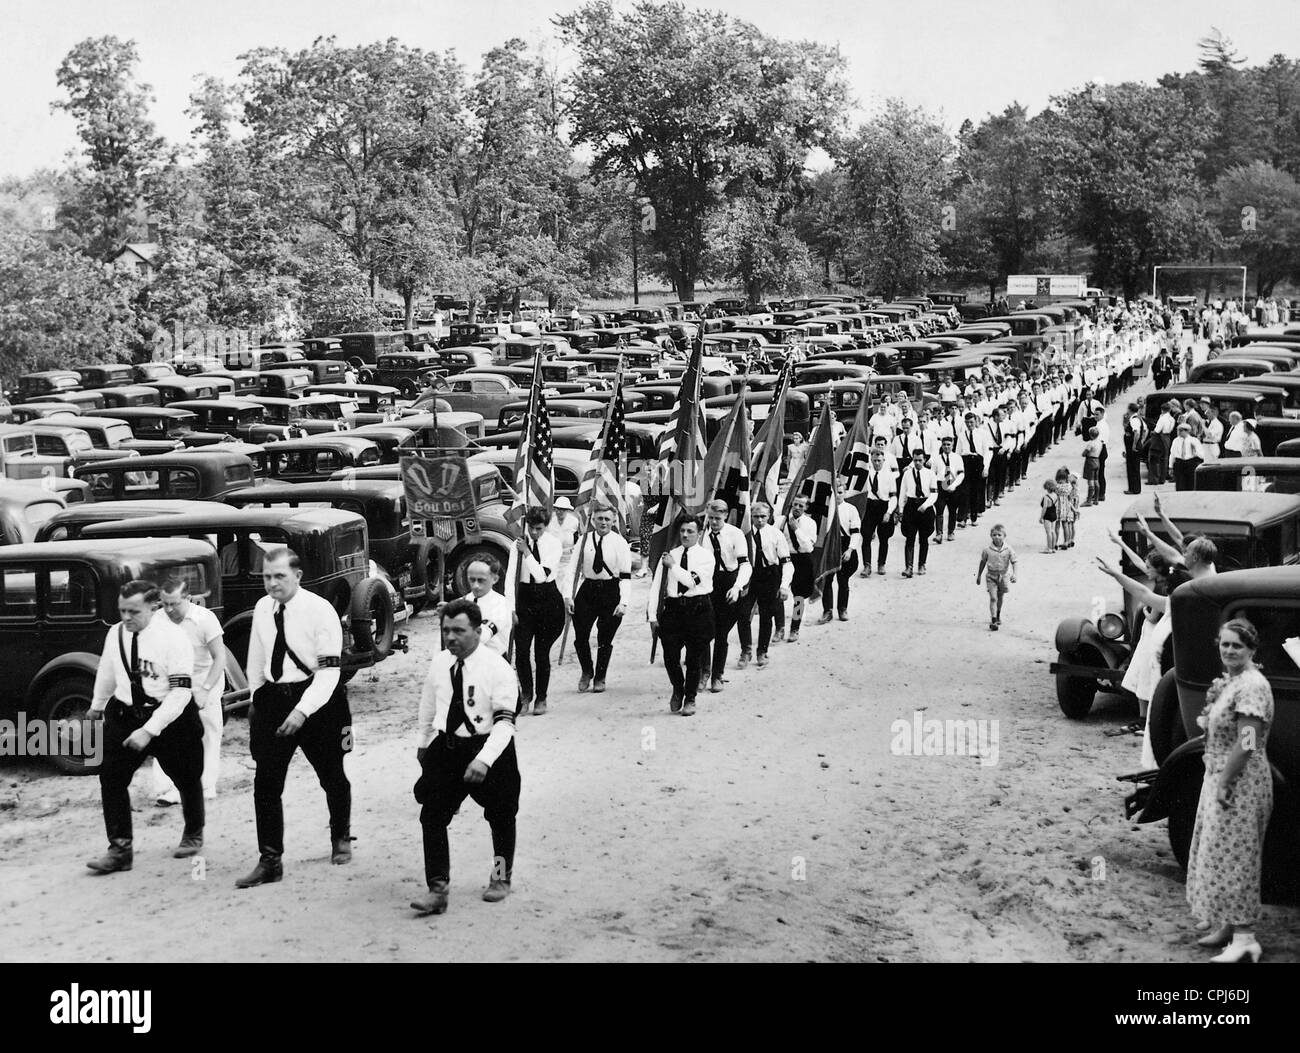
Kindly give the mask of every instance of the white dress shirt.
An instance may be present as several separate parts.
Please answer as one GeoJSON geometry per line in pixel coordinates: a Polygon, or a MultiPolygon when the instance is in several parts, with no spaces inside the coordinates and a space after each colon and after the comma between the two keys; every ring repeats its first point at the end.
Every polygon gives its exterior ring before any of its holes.
{"type": "Polygon", "coordinates": [[[878,471],[874,467],[868,468],[865,479],[863,493],[866,499],[873,501],[883,500],[887,502],[886,517],[892,514],[896,506],[897,488],[897,473],[895,469],[887,465],[878,471]]]}
{"type": "Polygon", "coordinates": [[[749,582],[751,574],[751,566],[749,560],[748,538],[740,528],[724,522],[716,534],[708,528],[701,534],[698,545],[709,549],[716,561],[719,551],[721,555],[721,564],[717,569],[717,574],[736,572],[737,576],[735,584],[743,589],[749,582]],[[716,550],[714,544],[715,536],[717,540],[716,550]]]}
{"type": "Polygon", "coordinates": [[[506,581],[513,583],[517,580],[523,584],[538,584],[548,582],[558,582],[563,563],[564,549],[562,541],[554,534],[545,531],[537,541],[526,535],[524,539],[530,546],[530,551],[522,555],[523,567],[519,569],[520,555],[516,546],[511,547],[506,581]],[[536,547],[540,561],[532,556],[531,545],[536,547]]]}
{"type": "Polygon", "coordinates": [[[579,587],[584,580],[604,581],[618,580],[620,589],[620,603],[626,606],[629,602],[632,567],[631,551],[627,541],[613,529],[602,538],[592,529],[579,544],[580,556],[569,563],[561,587],[564,596],[570,595],[569,582],[575,573],[579,575],[579,587]],[[604,564],[601,572],[597,573],[594,568],[598,547],[604,564]]]}
{"type": "Polygon", "coordinates": [[[647,620],[658,622],[662,612],[661,599],[707,596],[711,595],[716,567],[714,557],[710,546],[697,544],[687,549],[680,545],[670,550],[674,563],[670,568],[661,560],[656,569],[647,599],[647,620]],[[681,566],[685,556],[686,566],[681,566]]]}
{"type": "Polygon", "coordinates": [[[791,554],[807,554],[812,553],[816,547],[818,533],[817,526],[810,516],[805,513],[796,520],[792,517],[785,517],[779,527],[786,536],[790,544],[791,554]]]}
{"type": "Polygon", "coordinates": [[[130,671],[121,658],[124,649],[128,664],[132,658],[133,636],[140,675],[140,685],[147,696],[159,703],[143,728],[156,737],[181,714],[192,697],[194,656],[189,637],[160,610],[155,611],[148,625],[139,634],[132,634],[120,623],[108,630],[96,674],[91,704],[91,710],[103,711],[114,697],[128,706],[133,706],[130,671]]]}
{"type": "Polygon", "coordinates": [[[462,597],[478,606],[482,617],[480,645],[488,647],[502,655],[506,651],[513,623],[513,606],[509,598],[493,589],[480,598],[471,592],[462,597]]]}
{"type": "Polygon", "coordinates": [[[1199,459],[1204,460],[1202,446],[1199,440],[1191,436],[1179,436],[1172,441],[1169,460],[1170,467],[1178,460],[1199,459]]]}
{"type": "Polygon", "coordinates": [[[750,539],[754,555],[752,562],[756,572],[760,567],[760,556],[762,566],[781,566],[781,588],[789,590],[793,573],[789,541],[786,535],[770,522],[752,535],[750,539]]]}
{"type": "MultiPolygon", "coordinates": [[[[212,642],[222,638],[223,631],[219,618],[210,610],[190,601],[185,617],[177,626],[185,633],[191,644],[194,654],[194,667],[192,688],[196,703],[202,708],[212,700],[203,688],[210,678],[214,661],[210,646],[212,642]]],[[[221,684],[211,693],[219,697],[221,684]]]]}
{"type": "MultiPolygon", "coordinates": [[[[516,706],[518,702],[518,683],[514,671],[500,654],[480,644],[464,661],[462,669],[462,701],[467,719],[475,727],[473,733],[463,724],[453,733],[459,737],[487,734],[487,739],[474,759],[490,767],[509,744],[514,735],[516,706]]],[[[451,651],[434,651],[423,688],[419,708],[417,734],[417,747],[427,747],[438,733],[445,733],[453,691],[451,673],[456,660],[451,651]]]]}
{"type": "Polygon", "coordinates": [[[868,419],[868,428],[872,442],[876,436],[883,435],[892,440],[897,432],[897,416],[887,411],[881,412],[877,411],[868,419]]]}
{"type": "Polygon", "coordinates": [[[917,468],[909,467],[899,474],[899,500],[901,504],[910,499],[922,498],[921,510],[933,507],[937,500],[938,485],[936,475],[931,469],[923,467],[919,469],[920,487],[917,486],[917,468]]]}
{"type": "MultiPolygon", "coordinates": [[[[311,677],[312,681],[294,708],[305,717],[310,717],[330,700],[339,682],[343,638],[340,617],[327,599],[300,587],[285,605],[284,623],[287,646],[311,672],[305,672],[286,653],[280,683],[299,683],[311,677]]],[[[264,596],[255,604],[247,664],[247,676],[250,698],[264,683],[273,682],[270,665],[276,636],[274,615],[279,603],[270,596],[264,596]]]]}
{"type": "Polygon", "coordinates": [[[963,484],[965,472],[962,457],[955,452],[948,452],[946,461],[945,456],[941,450],[931,463],[940,487],[947,492],[954,491],[963,484]]]}
{"type": "Polygon", "coordinates": [[[840,531],[848,536],[848,542],[844,553],[855,552],[860,552],[862,543],[861,530],[861,517],[856,507],[843,499],[837,502],[837,518],[840,531]]]}

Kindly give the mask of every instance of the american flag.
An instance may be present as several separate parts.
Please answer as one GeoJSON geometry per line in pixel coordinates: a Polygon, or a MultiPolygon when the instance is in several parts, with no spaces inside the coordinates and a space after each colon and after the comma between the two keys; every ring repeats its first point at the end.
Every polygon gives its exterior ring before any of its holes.
{"type": "Polygon", "coordinates": [[[617,515],[620,532],[626,525],[628,510],[623,489],[620,457],[628,451],[623,394],[623,361],[620,355],[614,387],[601,432],[592,449],[591,457],[575,501],[575,508],[580,509],[590,502],[594,509],[613,508],[617,515]]]}
{"type": "Polygon", "coordinates": [[[515,462],[515,481],[516,499],[507,513],[507,519],[513,522],[521,518],[529,508],[539,506],[551,508],[554,498],[552,436],[541,377],[541,354],[535,358],[528,404],[523,423],[521,439],[515,462]]]}
{"type": "Polygon", "coordinates": [[[751,431],[746,401],[748,381],[747,377],[721,430],[707,451],[704,468],[708,496],[726,501],[730,512],[729,518],[738,525],[748,521],[750,502],[750,469],[751,431]]]}
{"type": "Polygon", "coordinates": [[[658,496],[648,562],[653,569],[658,560],[673,544],[673,526],[680,514],[700,515],[708,498],[703,478],[703,464],[707,451],[705,439],[705,419],[700,397],[703,346],[702,342],[696,344],[682,377],[678,396],[665,430],[660,437],[655,477],[651,481],[651,492],[658,496]]]}

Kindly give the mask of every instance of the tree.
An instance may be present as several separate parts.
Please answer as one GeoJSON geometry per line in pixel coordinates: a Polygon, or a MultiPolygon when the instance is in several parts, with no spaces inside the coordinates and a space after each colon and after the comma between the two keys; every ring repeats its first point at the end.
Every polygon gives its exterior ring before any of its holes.
{"type": "Polygon", "coordinates": [[[595,177],[628,181],[630,199],[645,198],[646,237],[658,254],[680,300],[693,300],[706,250],[705,229],[709,214],[726,200],[762,187],[778,222],[791,203],[781,199],[801,177],[809,149],[827,144],[841,123],[847,95],[841,77],[842,61],[837,53],[816,44],[773,41],[749,25],[718,12],[689,10],[680,3],[659,4],[641,0],[622,15],[606,0],[599,0],[555,21],[562,39],[578,53],[568,110],[574,145],[590,149],[595,177]]]}
{"type": "Polygon", "coordinates": [[[1209,132],[1198,110],[1178,91],[1133,84],[1101,87],[1091,84],[1081,90],[1052,100],[1050,107],[1039,118],[1046,141],[1053,147],[1043,153],[1047,189],[1062,230],[1095,246],[1093,282],[1100,286],[1117,285],[1131,299],[1144,287],[1155,264],[1184,260],[1212,244],[1215,236],[1206,216],[1196,169],[1209,132]]]}
{"type": "Polygon", "coordinates": [[[890,298],[902,292],[923,289],[930,279],[944,273],[945,264],[939,253],[939,235],[944,216],[944,193],[949,183],[948,168],[953,146],[944,130],[920,110],[909,109],[898,99],[890,99],[879,116],[863,125],[847,146],[847,187],[852,217],[849,256],[863,282],[890,298]]]}
{"type": "Polygon", "coordinates": [[[1237,250],[1240,261],[1255,275],[1256,296],[1270,296],[1278,282],[1290,277],[1300,277],[1300,183],[1290,174],[1276,169],[1261,160],[1248,165],[1232,168],[1217,180],[1214,190],[1215,217],[1226,246],[1237,250]]]}
{"type": "Polygon", "coordinates": [[[152,100],[148,86],[134,81],[138,55],[134,42],[107,36],[83,40],[68,53],[57,71],[57,82],[67,97],[51,105],[52,109],[65,111],[73,118],[84,147],[85,167],[76,173],[80,194],[63,209],[62,221],[88,254],[103,260],[131,238],[139,223],[138,212],[151,175],[163,161],[163,141],[156,135],[147,111],[152,100]]]}
{"type": "Polygon", "coordinates": [[[709,256],[716,270],[723,276],[740,282],[750,303],[760,302],[769,291],[781,295],[802,291],[815,280],[816,270],[809,248],[790,227],[773,223],[760,203],[737,199],[714,213],[708,229],[709,256]]]}
{"type": "Polygon", "coordinates": [[[137,288],[134,278],[65,247],[49,247],[42,238],[29,233],[0,228],[0,287],[6,291],[0,303],[0,372],[9,387],[22,372],[63,367],[85,360],[89,351],[106,360],[127,359],[140,342],[130,301],[137,288]]]}

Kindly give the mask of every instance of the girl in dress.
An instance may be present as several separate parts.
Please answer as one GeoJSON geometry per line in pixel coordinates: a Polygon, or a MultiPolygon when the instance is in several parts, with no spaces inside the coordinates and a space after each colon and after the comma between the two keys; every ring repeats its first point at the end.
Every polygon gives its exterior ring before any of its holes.
{"type": "Polygon", "coordinates": [[[1077,476],[1073,475],[1067,467],[1062,467],[1057,472],[1055,478],[1055,489],[1057,497],[1057,522],[1059,527],[1060,541],[1059,547],[1068,549],[1074,547],[1075,523],[1078,517],[1078,499],[1077,476]]]}
{"type": "Polygon", "coordinates": [[[1198,724],[1205,730],[1204,777],[1189,855],[1186,886],[1188,903],[1201,928],[1212,930],[1196,942],[1210,948],[1232,943],[1211,961],[1231,963],[1259,960],[1262,950],[1254,935],[1254,924],[1260,911],[1260,886],[1263,843],[1273,804],[1273,783],[1265,748],[1273,717],[1274,705],[1270,685],[1253,660],[1259,643],[1258,632],[1246,619],[1235,618],[1222,625],[1217,641],[1224,674],[1210,685],[1198,724]]]}

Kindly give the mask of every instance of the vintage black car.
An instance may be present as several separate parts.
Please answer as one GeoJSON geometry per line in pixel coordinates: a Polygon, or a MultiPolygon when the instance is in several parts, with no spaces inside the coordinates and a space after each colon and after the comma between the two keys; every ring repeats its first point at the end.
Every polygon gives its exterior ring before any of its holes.
{"type": "Polygon", "coordinates": [[[87,524],[80,533],[84,540],[115,537],[156,538],[191,537],[208,541],[216,550],[225,607],[224,626],[226,645],[242,667],[245,663],[254,605],[265,594],[261,574],[265,546],[287,545],[302,561],[302,586],[329,600],[351,632],[351,646],[345,646],[342,663],[345,676],[386,658],[395,647],[405,648],[405,640],[395,636],[396,605],[387,581],[371,574],[365,520],[355,513],[327,508],[295,509],[241,509],[214,502],[204,512],[155,516],[87,524]]]}
{"type": "MultiPolygon", "coordinates": [[[[268,369],[259,373],[259,395],[278,398],[299,398],[306,394],[306,389],[313,383],[313,374],[306,370],[291,368],[268,369]]],[[[342,366],[341,362],[334,365],[342,366]]]]}
{"type": "Polygon", "coordinates": [[[379,355],[374,368],[363,371],[362,378],[366,383],[396,388],[404,398],[411,399],[416,397],[439,377],[446,375],[445,365],[438,352],[403,352],[379,355]]]}
{"type": "Polygon", "coordinates": [[[268,476],[281,483],[309,482],[329,479],[334,473],[346,468],[360,468],[381,464],[380,447],[374,442],[362,437],[330,433],[303,438],[280,441],[267,445],[268,476]]]}
{"type": "Polygon", "coordinates": [[[82,366],[74,367],[80,378],[81,386],[85,389],[97,389],[128,386],[134,383],[134,368],[130,364],[120,363],[116,364],[82,366]]]}
{"type": "Polygon", "coordinates": [[[207,445],[220,442],[226,437],[221,432],[201,430],[198,425],[198,418],[193,412],[171,406],[154,407],[136,406],[137,407],[106,408],[94,415],[126,421],[136,439],[155,440],[178,440],[185,446],[207,445]]]}
{"type": "Polygon", "coordinates": [[[46,401],[53,402],[61,402],[77,408],[79,412],[88,413],[103,409],[106,405],[104,390],[85,391],[79,390],[66,391],[49,393],[41,397],[46,401]]]}
{"type": "Polygon", "coordinates": [[[81,377],[75,370],[49,370],[25,374],[19,377],[17,391],[19,401],[44,401],[49,395],[79,390],[81,386],[81,377]]]}
{"type": "Polygon", "coordinates": [[[161,405],[159,392],[153,388],[138,384],[99,389],[105,408],[124,408],[157,406],[161,405]]]}
{"type": "Polygon", "coordinates": [[[1264,841],[1263,880],[1265,893],[1293,897],[1300,885],[1300,796],[1296,792],[1300,770],[1300,669],[1282,645],[1288,639],[1300,635],[1300,568],[1290,567],[1212,575],[1180,586],[1171,597],[1175,662],[1153,694],[1149,716],[1151,743],[1160,769],[1128,777],[1142,786],[1126,801],[1126,814],[1143,824],[1167,818],[1169,842],[1180,864],[1187,865],[1204,773],[1204,740],[1197,719],[1204,707],[1207,688],[1222,673],[1215,637],[1221,625],[1230,618],[1245,617],[1260,631],[1260,646],[1255,658],[1272,687],[1275,709],[1266,749],[1274,783],[1274,807],[1264,841]]]}
{"type": "Polygon", "coordinates": [[[1288,457],[1239,457],[1217,460],[1198,466],[1195,476],[1195,489],[1199,491],[1238,491],[1262,493],[1300,494],[1300,458],[1288,457]]]}
{"type": "Polygon", "coordinates": [[[1276,371],[1279,367],[1274,362],[1254,358],[1220,356],[1195,366],[1188,374],[1188,383],[1225,384],[1239,378],[1251,377],[1276,371]]]}
{"type": "MultiPolygon", "coordinates": [[[[1300,562],[1300,540],[1296,537],[1300,518],[1300,496],[1271,493],[1239,493],[1184,491],[1162,496],[1164,513],[1184,535],[1202,535],[1213,541],[1218,549],[1217,568],[1221,571],[1288,566],[1300,562]]],[[[1057,627],[1054,645],[1059,657],[1048,669],[1055,676],[1058,703],[1065,716],[1078,720],[1088,715],[1099,689],[1125,694],[1120,685],[1145,621],[1144,607],[1125,591],[1119,610],[1065,619],[1057,627]]],[[[1132,503],[1122,517],[1120,535],[1126,544],[1145,559],[1147,544],[1137,528],[1137,518],[1145,518],[1156,536],[1169,540],[1155,512],[1152,498],[1146,494],[1132,503]]],[[[1143,568],[1134,567],[1125,555],[1119,564],[1125,574],[1140,579],[1146,575],[1143,568]]]]}
{"type": "Polygon", "coordinates": [[[138,364],[133,367],[135,383],[140,384],[148,384],[158,380],[162,380],[179,375],[176,369],[171,363],[159,361],[152,361],[138,364]]]}
{"type": "Polygon", "coordinates": [[[1197,403],[1209,403],[1217,408],[1222,419],[1226,422],[1231,412],[1239,412],[1244,419],[1258,419],[1262,417],[1282,417],[1284,394],[1280,389],[1257,387],[1245,384],[1226,383],[1218,384],[1198,383],[1172,385],[1148,395],[1145,404],[1145,414],[1149,428],[1154,426],[1166,403],[1172,399],[1184,404],[1189,399],[1197,403]]]}
{"type": "Polygon", "coordinates": [[[254,425],[262,423],[266,414],[266,409],[262,404],[243,398],[230,397],[215,399],[205,399],[172,403],[169,408],[186,411],[196,416],[195,428],[204,432],[217,433],[234,438],[247,439],[254,425]]]}
{"type": "Polygon", "coordinates": [[[1241,378],[1231,381],[1230,385],[1240,385],[1260,389],[1276,388],[1283,392],[1282,415],[1290,417],[1300,417],[1300,373],[1285,373],[1275,372],[1247,378],[1241,378]]]}
{"type": "Polygon", "coordinates": [[[398,389],[387,385],[332,383],[310,385],[303,394],[310,395],[326,395],[340,397],[355,402],[358,407],[357,412],[347,415],[348,424],[353,428],[365,425],[387,423],[397,415],[397,400],[400,396],[398,389]]]}
{"type": "Polygon", "coordinates": [[[39,525],[34,536],[35,542],[79,540],[85,528],[93,524],[131,518],[140,518],[187,513],[204,514],[212,508],[211,503],[205,501],[160,499],[132,501],[128,500],[95,502],[57,510],[39,525]]]}
{"type": "MultiPolygon", "coordinates": [[[[129,580],[144,579],[160,583],[177,577],[187,583],[192,598],[222,616],[222,601],[215,552],[209,543],[189,539],[151,538],[120,541],[68,541],[0,546],[0,653],[6,673],[0,693],[0,707],[11,717],[23,712],[44,721],[64,723],[65,734],[70,734],[90,707],[98,663],[108,631],[118,622],[118,589],[129,580]]],[[[91,756],[73,749],[69,740],[50,759],[59,770],[71,774],[90,774],[98,769],[91,756]]]]}
{"type": "Polygon", "coordinates": [[[35,434],[37,455],[64,458],[76,465],[117,459],[128,456],[138,456],[138,451],[123,449],[96,448],[91,436],[84,430],[64,422],[85,419],[79,416],[74,418],[50,418],[30,423],[27,427],[35,434]]]}
{"type": "MultiPolygon", "coordinates": [[[[309,376],[309,385],[344,383],[348,365],[337,360],[307,358],[279,363],[265,363],[262,368],[262,373],[281,371],[306,372],[309,376]]],[[[269,390],[266,394],[273,394],[269,390]]]]}
{"type": "Polygon", "coordinates": [[[248,442],[261,443],[343,430],[347,427],[347,417],[355,412],[356,403],[336,396],[310,395],[297,398],[278,398],[266,396],[255,396],[246,400],[263,408],[263,420],[246,427],[244,437],[248,442]]]}
{"type": "Polygon", "coordinates": [[[349,478],[296,484],[270,484],[227,495],[224,500],[232,506],[243,508],[279,508],[283,509],[329,507],[358,514],[366,520],[370,557],[417,612],[427,604],[440,602],[443,594],[443,561],[441,552],[426,538],[413,539],[406,509],[404,488],[401,482],[349,478]]]}
{"type": "Polygon", "coordinates": [[[69,419],[81,414],[80,408],[61,402],[39,402],[37,403],[19,403],[8,406],[8,419],[4,422],[17,425],[45,419],[69,419]]]}
{"type": "Polygon", "coordinates": [[[73,477],[88,482],[95,500],[218,499],[231,492],[254,484],[254,466],[248,458],[239,454],[208,451],[201,453],[181,451],[168,454],[111,461],[75,468],[73,477]]]}
{"type": "Polygon", "coordinates": [[[224,382],[225,391],[218,397],[225,398],[240,398],[260,393],[261,372],[250,370],[222,370],[210,370],[193,375],[193,379],[224,382]]]}
{"type": "Polygon", "coordinates": [[[1255,419],[1255,431],[1261,445],[1261,455],[1266,457],[1273,456],[1296,456],[1292,443],[1300,437],[1300,419],[1277,416],[1260,416],[1255,419]]]}
{"type": "Polygon", "coordinates": [[[203,379],[197,375],[193,377],[175,377],[150,382],[144,386],[154,387],[159,393],[161,405],[166,406],[175,402],[202,399],[216,399],[219,394],[218,386],[213,380],[203,379]]]}
{"type": "Polygon", "coordinates": [[[0,481],[0,545],[16,545],[34,542],[41,526],[65,507],[64,499],[57,493],[41,486],[39,480],[28,482],[0,481]]]}
{"type": "Polygon", "coordinates": [[[336,433],[338,437],[363,439],[374,443],[379,449],[381,464],[395,464],[399,462],[403,444],[408,445],[414,430],[394,424],[370,424],[336,433]]]}

